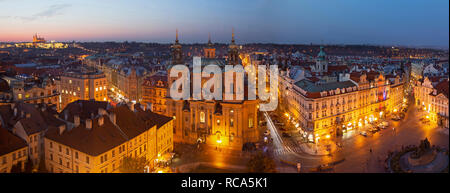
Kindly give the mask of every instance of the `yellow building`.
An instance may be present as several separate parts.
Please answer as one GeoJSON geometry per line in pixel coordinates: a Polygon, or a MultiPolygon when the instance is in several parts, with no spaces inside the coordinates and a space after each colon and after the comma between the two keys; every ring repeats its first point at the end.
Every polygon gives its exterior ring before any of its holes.
{"type": "Polygon", "coordinates": [[[422,80],[415,81],[413,86],[414,92],[415,102],[418,107],[425,112],[424,116],[434,123],[435,123],[442,127],[449,128],[448,96],[449,90],[448,78],[442,77],[426,77],[422,80]]]}
{"type": "Polygon", "coordinates": [[[145,157],[150,163],[149,167],[152,168],[158,158],[166,153],[173,151],[172,131],[173,127],[172,122],[172,118],[154,113],[139,107],[135,109],[135,105],[120,105],[114,108],[103,102],[87,101],[77,101],[67,106],[67,109],[63,110],[62,114],[68,122],[68,128],[62,127],[49,129],[45,137],[45,157],[47,170],[51,172],[76,173],[109,173],[120,172],[120,167],[124,157],[145,157]],[[84,110],[82,106],[86,106],[84,110]]]}
{"type": "Polygon", "coordinates": [[[0,173],[9,173],[13,165],[19,164],[24,171],[24,165],[28,158],[27,145],[25,141],[4,128],[0,126],[0,173]]]}
{"type": "Polygon", "coordinates": [[[58,92],[58,88],[57,81],[49,78],[43,78],[41,83],[35,83],[34,78],[30,78],[24,79],[5,76],[3,78],[8,84],[10,88],[10,92],[7,94],[8,96],[3,98],[11,98],[13,102],[20,102],[36,104],[43,103],[56,105],[58,111],[59,103],[59,99],[60,93],[58,92]]]}
{"type": "Polygon", "coordinates": [[[316,141],[321,138],[333,136],[340,136],[356,127],[360,127],[384,117],[388,113],[392,112],[397,108],[401,107],[404,96],[404,80],[399,76],[393,77],[388,80],[382,75],[377,73],[352,73],[349,79],[341,82],[315,83],[309,80],[305,79],[296,82],[292,84],[290,90],[281,89],[281,95],[287,109],[286,116],[298,127],[305,137],[311,141],[316,141]]]}
{"type": "Polygon", "coordinates": [[[104,74],[104,73],[94,68],[84,66],[79,68],[70,70],[64,73],[61,77],[59,88],[61,95],[60,101],[61,105],[60,109],[64,109],[66,105],[74,101],[79,100],[86,100],[107,101],[108,99],[107,93],[108,87],[108,83],[104,74]]]}
{"type": "Polygon", "coordinates": [[[153,75],[145,79],[145,80],[142,87],[143,98],[142,103],[147,104],[151,104],[152,111],[156,113],[162,114],[166,114],[166,101],[168,84],[167,79],[167,73],[160,71],[153,75]]]}

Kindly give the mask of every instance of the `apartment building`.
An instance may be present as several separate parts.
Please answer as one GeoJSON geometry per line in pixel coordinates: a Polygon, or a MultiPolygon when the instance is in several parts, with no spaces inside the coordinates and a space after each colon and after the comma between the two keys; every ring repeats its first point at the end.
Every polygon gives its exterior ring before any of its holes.
{"type": "Polygon", "coordinates": [[[79,100],[90,100],[92,99],[98,101],[107,101],[108,98],[107,93],[108,87],[108,83],[105,76],[103,72],[92,67],[82,66],[78,68],[73,68],[64,73],[61,77],[59,88],[61,95],[60,103],[61,103],[60,109],[64,109],[66,105],[74,101],[79,100]]]}
{"type": "Polygon", "coordinates": [[[25,141],[11,132],[4,128],[0,126],[0,173],[9,173],[14,165],[19,164],[23,171],[24,165],[28,158],[27,147],[28,147],[25,141]]]}
{"type": "Polygon", "coordinates": [[[349,79],[338,82],[314,82],[308,79],[303,79],[292,84],[290,88],[282,89],[281,94],[285,103],[288,103],[287,108],[286,116],[294,122],[306,138],[314,142],[321,138],[335,136],[341,136],[356,127],[360,127],[384,117],[387,114],[401,108],[404,97],[404,80],[398,75],[394,77],[388,78],[378,73],[365,73],[355,72],[350,75],[349,79]]]}
{"type": "Polygon", "coordinates": [[[115,107],[110,106],[108,102],[92,101],[83,101],[79,100],[70,104],[62,111],[60,115],[68,123],[68,127],[54,128],[48,131],[45,137],[45,151],[46,167],[50,172],[63,173],[113,173],[120,172],[120,167],[125,157],[145,157],[150,163],[149,167],[153,167],[157,159],[165,153],[173,151],[172,132],[173,127],[172,118],[154,113],[139,105],[129,104],[131,105],[121,104],[115,107]]]}

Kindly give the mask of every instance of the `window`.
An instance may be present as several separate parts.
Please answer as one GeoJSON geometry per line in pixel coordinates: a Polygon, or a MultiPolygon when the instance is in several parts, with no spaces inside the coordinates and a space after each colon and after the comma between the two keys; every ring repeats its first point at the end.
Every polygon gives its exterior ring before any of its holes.
{"type": "Polygon", "coordinates": [[[200,112],[200,123],[205,123],[205,114],[202,110],[202,112],[200,112]]]}
{"type": "Polygon", "coordinates": [[[53,148],[53,144],[54,143],[50,142],[50,148],[53,148]]]}
{"type": "Polygon", "coordinates": [[[233,127],[234,125],[234,119],[231,118],[230,121],[230,127],[233,127]]]}
{"type": "Polygon", "coordinates": [[[113,150],[112,153],[112,157],[116,156],[115,155],[115,150],[113,150]]]}
{"type": "Polygon", "coordinates": [[[86,156],[86,161],[89,165],[89,158],[90,157],[86,156]]]}
{"type": "Polygon", "coordinates": [[[50,154],[50,160],[53,161],[53,154],[50,154]]]}
{"type": "Polygon", "coordinates": [[[66,148],[66,155],[69,155],[69,150],[70,149],[66,148]]]}
{"type": "Polygon", "coordinates": [[[253,128],[253,124],[254,126],[253,122],[253,118],[249,118],[249,128],[253,128]]]}
{"type": "Polygon", "coordinates": [[[75,158],[78,159],[78,152],[75,152],[75,158]]]}

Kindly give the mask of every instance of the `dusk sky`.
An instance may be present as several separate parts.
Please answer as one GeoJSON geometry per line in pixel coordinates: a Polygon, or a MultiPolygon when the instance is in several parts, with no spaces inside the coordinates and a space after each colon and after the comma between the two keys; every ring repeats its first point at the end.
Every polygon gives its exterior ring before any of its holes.
{"type": "Polygon", "coordinates": [[[213,42],[230,42],[232,28],[235,29],[237,43],[295,43],[306,44],[313,43],[336,44],[369,44],[449,47],[449,0],[316,0],[246,0],[242,1],[232,0],[221,1],[209,0],[157,0],[153,1],[143,0],[79,0],[75,1],[55,0],[0,0],[0,41],[31,41],[33,33],[38,33],[48,40],[65,41],[136,41],[166,43],[174,41],[175,29],[179,29],[181,43],[206,42],[210,32],[213,42]]]}

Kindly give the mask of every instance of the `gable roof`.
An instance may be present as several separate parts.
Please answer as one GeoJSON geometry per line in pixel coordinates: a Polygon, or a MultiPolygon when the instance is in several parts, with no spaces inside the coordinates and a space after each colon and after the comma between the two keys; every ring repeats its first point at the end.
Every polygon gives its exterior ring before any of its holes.
{"type": "Polygon", "coordinates": [[[75,149],[81,152],[86,153],[93,156],[97,156],[109,150],[122,144],[128,140],[123,134],[110,120],[107,116],[101,116],[104,120],[104,124],[100,126],[98,122],[99,117],[92,120],[92,129],[87,129],[85,124],[81,124],[77,127],[73,128],[69,130],[65,130],[61,135],[59,132],[59,128],[53,127],[48,130],[46,134],[46,138],[70,147],[75,149]]]}
{"type": "Polygon", "coordinates": [[[74,115],[79,115],[80,119],[80,120],[91,119],[93,114],[95,118],[98,114],[98,109],[102,108],[103,109],[107,110],[109,106],[109,103],[105,101],[85,100],[77,100],[67,105],[64,109],[59,115],[60,118],[64,120],[67,113],[67,121],[73,122],[74,118],[74,115]]]}
{"type": "Polygon", "coordinates": [[[123,132],[131,139],[141,134],[150,128],[145,124],[143,120],[139,119],[137,115],[132,111],[130,109],[127,105],[118,105],[118,106],[114,108],[109,110],[109,112],[113,112],[116,116],[116,123],[123,132]]]}
{"type": "Polygon", "coordinates": [[[0,127],[0,155],[4,155],[22,148],[27,147],[27,143],[21,138],[15,135],[6,129],[2,127],[0,127]]]}

